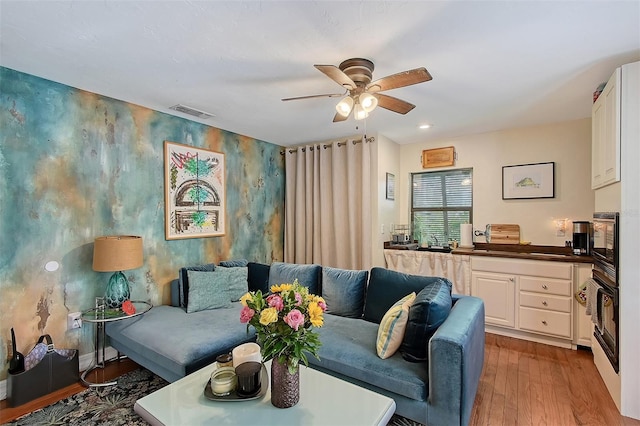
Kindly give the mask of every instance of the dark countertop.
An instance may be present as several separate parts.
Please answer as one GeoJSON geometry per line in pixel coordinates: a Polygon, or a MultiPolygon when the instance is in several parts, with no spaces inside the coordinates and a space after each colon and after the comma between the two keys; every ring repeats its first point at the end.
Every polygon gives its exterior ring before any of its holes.
{"type": "Polygon", "coordinates": [[[571,254],[540,253],[532,252],[503,251],[497,250],[475,249],[463,249],[459,248],[453,250],[451,253],[455,255],[463,255],[482,256],[508,258],[512,258],[532,260],[538,260],[564,262],[577,263],[592,263],[592,256],[579,256],[571,254]]]}
{"type": "MultiPolygon", "coordinates": [[[[531,260],[538,260],[562,262],[577,263],[593,263],[592,256],[578,256],[573,254],[571,247],[515,244],[503,244],[475,243],[473,249],[469,248],[457,248],[452,250],[450,254],[459,255],[484,256],[492,257],[511,258],[531,260]]],[[[410,248],[406,246],[400,246],[400,247],[385,243],[384,249],[415,250],[414,245],[410,248]]]]}

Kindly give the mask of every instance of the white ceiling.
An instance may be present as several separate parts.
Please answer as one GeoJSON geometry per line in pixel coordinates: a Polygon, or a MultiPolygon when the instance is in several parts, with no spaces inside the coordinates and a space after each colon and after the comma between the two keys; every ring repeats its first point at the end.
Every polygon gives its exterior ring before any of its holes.
{"type": "Polygon", "coordinates": [[[590,117],[592,91],[620,65],[640,59],[640,1],[176,1],[0,1],[0,65],[62,83],[284,146],[348,136],[360,133],[380,133],[400,144],[421,142],[495,130],[590,117]],[[375,63],[374,79],[424,65],[433,76],[433,81],[384,92],[415,104],[416,108],[404,116],[379,108],[365,121],[332,122],[338,98],[321,98],[282,103],[281,98],[342,91],[338,85],[314,68],[313,64],[337,64],[351,57],[366,57],[375,63]],[[214,118],[199,120],[167,109],[179,103],[215,114],[214,118]],[[434,125],[427,131],[416,128],[424,122],[434,125]]]}

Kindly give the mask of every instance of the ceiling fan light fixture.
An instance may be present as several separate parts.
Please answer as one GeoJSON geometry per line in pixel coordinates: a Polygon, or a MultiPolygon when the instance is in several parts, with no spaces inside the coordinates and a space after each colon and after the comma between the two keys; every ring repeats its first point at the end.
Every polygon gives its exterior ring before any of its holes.
{"type": "Polygon", "coordinates": [[[336,105],[336,110],[338,114],[342,115],[343,117],[347,117],[350,113],[352,109],[354,104],[354,99],[349,96],[348,96],[344,98],[336,105]]]}
{"type": "Polygon", "coordinates": [[[364,109],[360,103],[356,103],[354,107],[354,116],[355,120],[362,120],[368,117],[368,112],[364,109]]]}
{"type": "Polygon", "coordinates": [[[359,103],[362,107],[365,112],[368,113],[372,111],[377,107],[378,103],[378,99],[374,96],[368,93],[362,93],[359,97],[359,103]]]}

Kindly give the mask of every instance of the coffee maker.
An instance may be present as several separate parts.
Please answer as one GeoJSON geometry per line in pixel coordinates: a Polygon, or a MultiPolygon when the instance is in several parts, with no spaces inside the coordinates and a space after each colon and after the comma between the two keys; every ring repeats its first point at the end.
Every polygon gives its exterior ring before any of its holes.
{"type": "Polygon", "coordinates": [[[591,222],[585,221],[575,221],[573,224],[573,251],[574,255],[591,255],[591,250],[593,243],[593,228],[591,222]]]}

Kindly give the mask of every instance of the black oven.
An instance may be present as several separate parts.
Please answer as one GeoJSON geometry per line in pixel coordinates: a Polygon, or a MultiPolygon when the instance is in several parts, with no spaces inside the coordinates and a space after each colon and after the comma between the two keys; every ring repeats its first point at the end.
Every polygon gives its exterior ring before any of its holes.
{"type": "Polygon", "coordinates": [[[619,213],[614,213],[609,212],[605,213],[594,213],[593,222],[593,247],[591,253],[594,260],[594,265],[596,265],[610,282],[609,285],[617,287],[618,283],[617,271],[618,267],[618,250],[619,228],[619,213]]]}
{"type": "Polygon", "coordinates": [[[618,263],[619,213],[595,213],[593,219],[593,248],[592,252],[593,262],[592,278],[598,286],[596,302],[597,319],[594,336],[604,351],[615,371],[619,371],[619,296],[618,263]]]}

